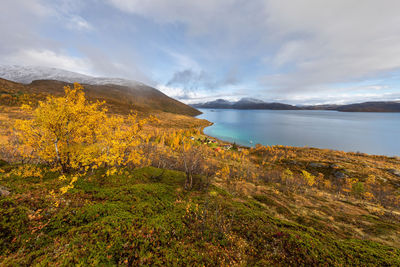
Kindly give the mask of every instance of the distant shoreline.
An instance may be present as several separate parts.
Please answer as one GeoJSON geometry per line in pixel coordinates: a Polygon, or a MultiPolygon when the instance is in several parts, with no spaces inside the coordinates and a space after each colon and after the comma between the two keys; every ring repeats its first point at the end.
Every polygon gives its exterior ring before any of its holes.
{"type": "MultiPolygon", "coordinates": [[[[213,122],[209,121],[209,119],[201,118],[203,120],[207,121],[208,125],[199,128],[201,134],[209,138],[217,141],[221,144],[226,145],[230,144],[231,145],[235,144],[236,146],[241,148],[248,149],[255,147],[258,143],[264,146],[281,146],[297,148],[302,149],[310,149],[327,150],[338,151],[342,152],[362,155],[379,156],[387,157],[392,158],[399,158],[400,156],[394,153],[385,153],[381,151],[377,153],[370,152],[366,152],[366,150],[354,148],[352,149],[341,149],[340,147],[336,148],[322,147],[316,146],[311,144],[307,145],[283,145],[275,143],[276,144],[270,144],[266,145],[259,141],[255,141],[249,145],[243,144],[240,140],[232,141],[228,141],[227,139],[233,139],[238,139],[231,136],[226,136],[226,140],[222,137],[218,137],[205,133],[206,127],[210,127],[216,124],[213,122]]],[[[250,135],[248,141],[242,140],[246,143],[250,140],[254,140],[250,135]]],[[[229,110],[227,109],[218,109],[221,110],[229,110]]],[[[256,140],[260,140],[256,137],[255,138],[256,140]]],[[[259,109],[254,111],[260,111],[259,109]]],[[[206,110],[211,110],[210,108],[206,110]]],[[[195,117],[202,116],[199,115],[195,117]]]]}
{"type": "Polygon", "coordinates": [[[335,104],[317,105],[296,106],[288,104],[280,103],[269,103],[261,101],[257,102],[254,100],[242,100],[235,102],[231,102],[221,99],[218,100],[204,103],[193,104],[189,105],[197,109],[223,109],[246,110],[325,110],[329,111],[352,112],[373,112],[396,113],[400,112],[400,102],[392,101],[383,101],[356,103],[352,104],[340,105],[335,104]]]}
{"type": "MultiPolygon", "coordinates": [[[[253,111],[251,110],[258,111],[262,110],[281,111],[330,111],[334,112],[353,113],[400,113],[400,111],[367,111],[345,110],[325,109],[301,109],[303,108],[295,109],[282,109],[254,108],[245,108],[247,109],[239,108],[217,108],[201,107],[195,107],[201,112],[199,109],[216,110],[248,110],[253,111]]],[[[204,113],[199,114],[200,115],[204,113]]]]}

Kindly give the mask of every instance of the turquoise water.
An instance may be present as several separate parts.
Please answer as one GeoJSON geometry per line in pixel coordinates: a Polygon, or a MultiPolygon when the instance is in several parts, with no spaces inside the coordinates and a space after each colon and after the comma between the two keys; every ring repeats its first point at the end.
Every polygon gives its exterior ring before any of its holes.
{"type": "Polygon", "coordinates": [[[214,123],[212,126],[205,128],[204,132],[208,135],[224,140],[248,146],[253,146],[258,143],[265,145],[282,145],[304,147],[304,146],[366,153],[379,155],[400,156],[400,113],[352,113],[332,111],[286,111],[264,110],[248,110],[200,109],[203,113],[199,117],[214,123]]]}

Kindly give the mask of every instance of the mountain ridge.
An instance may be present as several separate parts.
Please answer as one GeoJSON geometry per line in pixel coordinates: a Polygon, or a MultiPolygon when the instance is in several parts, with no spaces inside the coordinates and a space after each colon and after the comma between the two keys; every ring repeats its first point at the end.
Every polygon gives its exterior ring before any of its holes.
{"type": "Polygon", "coordinates": [[[70,85],[74,82],[80,82],[85,88],[85,92],[90,100],[95,100],[106,101],[110,110],[117,113],[126,114],[133,110],[145,113],[158,112],[165,112],[183,115],[195,116],[202,113],[198,110],[168,96],[157,89],[139,82],[116,78],[112,78],[94,77],[77,73],[54,68],[38,67],[39,68],[32,67],[10,66],[0,65],[0,94],[2,103],[16,105],[20,103],[19,98],[25,94],[33,96],[39,100],[44,100],[47,94],[58,95],[64,94],[64,86],[70,85]]]}
{"type": "Polygon", "coordinates": [[[5,65],[0,65],[0,78],[16,82],[25,84],[29,84],[36,80],[54,80],[72,83],[76,82],[84,84],[98,85],[102,85],[111,84],[128,86],[141,85],[146,85],[142,83],[137,81],[120,78],[97,77],[79,73],[57,68],[38,66],[5,65]]]}
{"type": "Polygon", "coordinates": [[[346,104],[340,105],[336,104],[310,105],[298,106],[276,102],[265,102],[261,100],[249,98],[243,98],[238,101],[234,102],[223,99],[219,99],[212,101],[201,103],[191,104],[191,106],[196,108],[225,109],[254,109],[277,110],[331,110],[343,112],[400,112],[400,102],[396,101],[371,101],[359,103],[346,104]]]}
{"type": "Polygon", "coordinates": [[[205,108],[226,109],[260,109],[283,110],[295,110],[300,109],[295,106],[279,103],[268,103],[261,100],[256,99],[252,98],[243,98],[238,101],[233,102],[223,99],[218,99],[214,101],[207,102],[205,103],[193,104],[190,106],[197,108],[205,108]]]}

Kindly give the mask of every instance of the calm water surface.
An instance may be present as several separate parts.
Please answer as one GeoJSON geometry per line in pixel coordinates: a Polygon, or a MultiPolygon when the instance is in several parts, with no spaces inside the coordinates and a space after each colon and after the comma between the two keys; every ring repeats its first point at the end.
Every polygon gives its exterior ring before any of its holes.
{"type": "Polygon", "coordinates": [[[247,110],[201,109],[202,113],[199,117],[214,123],[212,126],[205,128],[204,132],[209,135],[224,140],[248,146],[252,146],[258,143],[265,145],[274,145],[303,146],[334,149],[338,150],[360,152],[379,155],[400,156],[400,113],[353,113],[330,111],[285,111],[263,110],[247,110]]]}

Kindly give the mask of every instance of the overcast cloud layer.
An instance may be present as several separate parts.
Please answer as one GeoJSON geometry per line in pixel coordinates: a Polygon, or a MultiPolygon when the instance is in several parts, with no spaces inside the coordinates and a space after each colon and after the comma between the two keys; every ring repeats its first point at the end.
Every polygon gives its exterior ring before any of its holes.
{"type": "Polygon", "coordinates": [[[36,65],[55,67],[91,75],[119,77],[137,80],[155,86],[171,96],[186,102],[198,102],[222,98],[234,100],[243,97],[254,97],[269,101],[279,101],[296,104],[343,103],[373,100],[399,100],[400,96],[400,1],[394,0],[338,0],[334,1],[304,0],[283,1],[279,0],[206,0],[198,1],[176,0],[15,0],[3,0],[0,12],[0,64],[36,65]]]}

